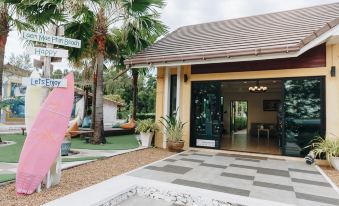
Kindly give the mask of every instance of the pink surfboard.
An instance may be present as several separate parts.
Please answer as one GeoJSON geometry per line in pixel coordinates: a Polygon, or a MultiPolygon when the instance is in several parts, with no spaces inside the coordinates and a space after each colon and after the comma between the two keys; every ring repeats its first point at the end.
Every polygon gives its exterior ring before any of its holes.
{"type": "Polygon", "coordinates": [[[16,191],[18,195],[32,194],[36,189],[48,172],[58,154],[66,132],[72,109],[74,98],[74,78],[72,72],[65,77],[67,80],[67,88],[55,88],[48,96],[43,104],[39,113],[33,122],[31,129],[26,139],[20,156],[18,169],[16,176],[16,191]]]}

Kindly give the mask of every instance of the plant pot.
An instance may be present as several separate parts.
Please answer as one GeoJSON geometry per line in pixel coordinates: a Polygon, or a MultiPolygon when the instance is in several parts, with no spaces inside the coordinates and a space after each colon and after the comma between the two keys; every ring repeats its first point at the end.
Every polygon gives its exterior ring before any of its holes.
{"type": "Polygon", "coordinates": [[[178,141],[174,141],[168,140],[167,145],[169,151],[172,152],[179,152],[183,150],[184,145],[184,141],[182,140],[178,141]]]}
{"type": "Polygon", "coordinates": [[[64,140],[61,146],[61,156],[68,156],[68,154],[71,148],[71,141],[67,140],[64,140]]]}
{"type": "Polygon", "coordinates": [[[142,146],[146,147],[150,147],[152,142],[152,139],[154,134],[153,132],[143,133],[145,132],[140,132],[140,137],[142,146]]]}
{"type": "Polygon", "coordinates": [[[339,157],[330,157],[330,163],[338,172],[339,170],[339,157]]]}

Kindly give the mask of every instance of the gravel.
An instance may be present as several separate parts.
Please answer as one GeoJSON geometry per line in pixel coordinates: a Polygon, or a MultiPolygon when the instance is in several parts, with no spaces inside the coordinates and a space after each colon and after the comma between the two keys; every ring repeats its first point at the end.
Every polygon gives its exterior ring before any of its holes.
{"type": "Polygon", "coordinates": [[[28,206],[40,205],[59,198],[66,195],[90,186],[101,182],[121,174],[145,165],[164,158],[174,154],[165,150],[153,148],[149,149],[141,150],[105,159],[99,160],[66,170],[62,171],[62,179],[60,184],[47,190],[27,196],[16,197],[15,190],[15,184],[13,183],[0,187],[0,206],[23,206],[30,205],[28,206]]]}
{"type": "Polygon", "coordinates": [[[321,168],[332,181],[339,187],[339,171],[338,171],[333,168],[329,166],[321,166],[321,168]]]}

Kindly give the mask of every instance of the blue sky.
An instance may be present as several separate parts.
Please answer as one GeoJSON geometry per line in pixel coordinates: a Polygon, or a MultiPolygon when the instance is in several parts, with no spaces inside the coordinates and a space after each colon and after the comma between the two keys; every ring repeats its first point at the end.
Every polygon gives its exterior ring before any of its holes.
{"type": "MultiPolygon", "coordinates": [[[[241,17],[273,12],[305,7],[322,4],[339,2],[339,0],[167,0],[167,4],[162,13],[161,19],[165,24],[169,26],[171,32],[181,26],[228,19],[241,17]]],[[[19,54],[24,52],[23,44],[20,40],[17,32],[13,31],[10,34],[6,48],[5,53],[7,59],[11,53],[19,54]]],[[[64,67],[68,64],[61,64],[56,67],[64,67]]]]}

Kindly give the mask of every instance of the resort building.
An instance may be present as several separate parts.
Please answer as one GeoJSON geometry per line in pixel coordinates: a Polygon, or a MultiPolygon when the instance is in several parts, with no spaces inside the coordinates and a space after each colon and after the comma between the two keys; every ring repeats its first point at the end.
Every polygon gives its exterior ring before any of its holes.
{"type": "MultiPolygon", "coordinates": [[[[2,94],[2,98],[6,99],[7,98],[20,98],[24,99],[24,97],[26,93],[26,87],[22,86],[22,78],[25,77],[29,77],[31,72],[31,71],[23,69],[13,66],[9,64],[4,65],[3,77],[2,94]]],[[[10,110],[6,111],[4,110],[0,111],[1,113],[1,118],[0,123],[8,123],[8,124],[12,123],[19,124],[17,123],[23,124],[24,122],[25,113],[24,106],[24,102],[16,104],[15,104],[11,106],[10,110]]]]}
{"type": "MultiPolygon", "coordinates": [[[[157,77],[156,119],[166,115],[175,115],[186,123],[184,134],[185,147],[198,147],[274,154],[292,156],[304,156],[309,152],[305,147],[317,136],[332,138],[339,138],[339,72],[339,3],[334,3],[306,8],[228,20],[181,27],[143,51],[129,58],[124,63],[131,68],[157,67],[157,77]]],[[[166,138],[159,132],[154,143],[159,147],[166,147],[166,138]]]]}

